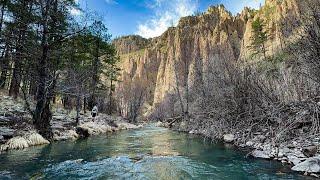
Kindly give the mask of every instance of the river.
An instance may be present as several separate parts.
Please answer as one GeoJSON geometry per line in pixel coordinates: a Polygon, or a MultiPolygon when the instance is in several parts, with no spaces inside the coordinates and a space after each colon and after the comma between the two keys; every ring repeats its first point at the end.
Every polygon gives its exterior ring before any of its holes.
{"type": "Polygon", "coordinates": [[[105,136],[98,136],[73,142],[69,141],[65,142],[56,142],[46,146],[29,148],[24,150],[7,152],[0,155],[0,179],[92,179],[200,179],[215,179],[219,180],[232,179],[236,180],[247,179],[304,179],[307,178],[291,171],[277,162],[258,159],[245,158],[245,153],[240,151],[235,148],[219,143],[213,143],[209,140],[204,140],[203,138],[188,134],[180,133],[150,125],[141,129],[128,131],[123,131],[105,136]]]}

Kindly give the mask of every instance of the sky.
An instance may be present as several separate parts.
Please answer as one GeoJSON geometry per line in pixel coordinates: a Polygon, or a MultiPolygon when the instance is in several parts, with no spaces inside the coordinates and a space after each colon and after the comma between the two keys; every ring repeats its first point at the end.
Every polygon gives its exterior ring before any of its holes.
{"type": "MultiPolygon", "coordinates": [[[[180,18],[183,17],[194,14],[196,12],[202,12],[207,10],[210,5],[224,4],[225,8],[234,14],[239,13],[245,6],[255,8],[259,8],[260,5],[264,3],[264,0],[76,0],[82,10],[87,11],[94,12],[95,16],[99,17],[104,21],[113,37],[114,38],[121,36],[135,34],[147,38],[159,36],[169,27],[177,24],[180,18]]],[[[71,13],[77,16],[81,14],[80,10],[72,9],[71,13]]]]}

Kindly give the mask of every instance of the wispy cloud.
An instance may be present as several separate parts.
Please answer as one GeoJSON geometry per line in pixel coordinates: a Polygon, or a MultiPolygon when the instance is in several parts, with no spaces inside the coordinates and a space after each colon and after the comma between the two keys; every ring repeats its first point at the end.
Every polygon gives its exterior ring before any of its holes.
{"type": "Polygon", "coordinates": [[[108,4],[117,4],[119,3],[115,0],[106,0],[104,1],[108,4]]]}
{"type": "Polygon", "coordinates": [[[153,0],[151,4],[146,5],[154,11],[154,13],[153,17],[145,22],[139,24],[138,27],[137,34],[142,36],[146,38],[149,38],[159,36],[169,27],[173,25],[175,26],[178,22],[181,17],[187,16],[193,14],[197,9],[199,5],[198,0],[153,0]]]}

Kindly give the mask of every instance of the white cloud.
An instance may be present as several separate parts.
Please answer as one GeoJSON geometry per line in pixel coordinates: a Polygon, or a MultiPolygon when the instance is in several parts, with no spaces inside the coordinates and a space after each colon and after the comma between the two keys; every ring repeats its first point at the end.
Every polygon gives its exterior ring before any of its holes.
{"type": "MultiPolygon", "coordinates": [[[[76,7],[70,7],[69,10],[72,16],[80,16],[82,13],[80,9],[76,7]]],[[[80,0],[74,0],[75,4],[78,5],[80,4],[80,0]]]]}
{"type": "Polygon", "coordinates": [[[104,1],[108,4],[117,4],[119,3],[114,0],[106,0],[104,1]]]}
{"type": "Polygon", "coordinates": [[[139,24],[138,27],[137,34],[143,36],[141,37],[149,38],[159,36],[165,31],[167,30],[167,28],[173,25],[176,26],[180,18],[185,16],[192,15],[197,9],[199,5],[198,1],[196,0],[154,0],[150,5],[149,3],[148,7],[153,9],[155,12],[154,16],[151,19],[139,24]]]}
{"type": "Polygon", "coordinates": [[[80,14],[83,12],[80,12],[82,11],[76,8],[72,7],[70,10],[71,15],[76,16],[82,15],[80,14]]]}

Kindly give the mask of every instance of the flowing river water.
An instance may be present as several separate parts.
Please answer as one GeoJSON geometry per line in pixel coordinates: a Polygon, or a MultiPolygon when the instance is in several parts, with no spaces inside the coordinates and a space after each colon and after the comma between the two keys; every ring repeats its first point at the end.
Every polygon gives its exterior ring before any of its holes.
{"type": "Polygon", "coordinates": [[[180,133],[150,125],[141,129],[128,131],[123,131],[105,136],[93,137],[73,142],[57,142],[47,146],[29,148],[24,150],[16,151],[12,151],[0,154],[0,179],[93,179],[185,179],[215,179],[220,180],[232,179],[236,180],[247,179],[304,179],[307,178],[291,171],[277,162],[257,159],[245,158],[246,154],[234,148],[218,143],[213,143],[209,140],[204,140],[203,138],[188,134],[180,133]]]}

